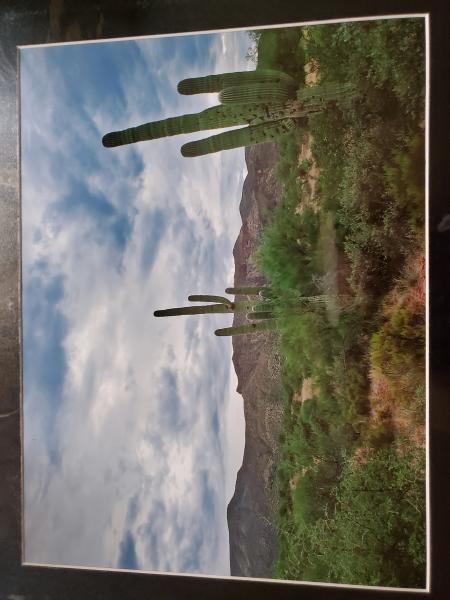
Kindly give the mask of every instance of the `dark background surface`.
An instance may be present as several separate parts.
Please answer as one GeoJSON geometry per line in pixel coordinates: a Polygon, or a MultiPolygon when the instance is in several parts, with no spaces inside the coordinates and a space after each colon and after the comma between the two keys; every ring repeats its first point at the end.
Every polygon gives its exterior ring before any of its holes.
{"type": "Polygon", "coordinates": [[[450,68],[450,12],[446,3],[435,0],[350,0],[261,0],[257,2],[248,0],[99,0],[70,2],[66,0],[32,1],[0,1],[0,461],[0,600],[62,599],[155,598],[284,598],[419,598],[426,595],[421,593],[367,590],[229,580],[71,569],[27,567],[21,565],[20,326],[20,208],[18,164],[17,45],[80,40],[275,24],[312,20],[419,12],[430,12],[431,50],[430,185],[429,235],[430,299],[430,441],[432,561],[431,598],[450,598],[449,564],[450,552],[450,422],[448,406],[450,395],[450,317],[450,230],[438,231],[438,225],[450,210],[449,94],[450,68]]]}

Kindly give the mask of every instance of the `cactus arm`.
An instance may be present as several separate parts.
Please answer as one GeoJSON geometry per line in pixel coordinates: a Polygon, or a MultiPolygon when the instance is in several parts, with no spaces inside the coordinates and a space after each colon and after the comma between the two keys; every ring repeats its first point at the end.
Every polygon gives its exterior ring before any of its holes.
{"type": "Polygon", "coordinates": [[[273,307],[273,302],[270,300],[264,299],[264,300],[257,302],[254,303],[253,307],[252,312],[264,312],[269,310],[272,311],[273,307]]]}
{"type": "Polygon", "coordinates": [[[256,311],[254,312],[250,312],[246,315],[248,320],[251,321],[256,321],[275,318],[275,314],[271,311],[256,311]]]}
{"type": "Polygon", "coordinates": [[[255,83],[269,83],[274,84],[283,83],[292,87],[297,87],[296,81],[292,77],[285,73],[280,71],[265,69],[257,69],[252,71],[231,72],[201,77],[184,79],[178,83],[177,89],[180,94],[187,95],[202,93],[210,93],[219,92],[226,87],[255,83]]]}
{"type": "Polygon", "coordinates": [[[265,288],[261,287],[251,287],[240,286],[236,287],[225,288],[225,293],[232,295],[257,295],[265,288]]]}
{"type": "Polygon", "coordinates": [[[270,319],[262,321],[239,326],[225,328],[216,330],[215,333],[216,336],[227,336],[247,334],[254,333],[261,331],[271,330],[276,329],[277,325],[275,319],[270,319]]]}
{"type": "Polygon", "coordinates": [[[210,313],[227,313],[231,312],[230,307],[224,304],[211,304],[213,305],[199,306],[181,307],[155,311],[154,314],[155,317],[163,317],[183,315],[203,314],[210,313]]]}
{"type": "Polygon", "coordinates": [[[139,126],[120,131],[112,132],[107,134],[103,137],[102,142],[105,147],[110,147],[165,137],[194,132],[206,129],[211,129],[246,124],[251,111],[242,107],[237,108],[228,106],[214,106],[206,109],[198,113],[187,114],[147,123],[139,126]]]}
{"type": "Polygon", "coordinates": [[[255,103],[259,104],[266,103],[272,103],[283,104],[289,99],[296,96],[291,86],[280,83],[281,84],[254,83],[254,84],[234,86],[224,88],[219,94],[219,100],[222,104],[251,103],[255,103]]]}
{"type": "Polygon", "coordinates": [[[194,302],[208,302],[225,304],[228,306],[232,307],[233,303],[227,298],[222,296],[212,295],[190,295],[187,300],[194,302]]]}
{"type": "Polygon", "coordinates": [[[181,148],[181,154],[186,157],[194,157],[229,149],[257,144],[275,140],[285,134],[297,127],[292,119],[286,118],[278,121],[251,126],[229,131],[197,141],[184,144],[181,148]]]}

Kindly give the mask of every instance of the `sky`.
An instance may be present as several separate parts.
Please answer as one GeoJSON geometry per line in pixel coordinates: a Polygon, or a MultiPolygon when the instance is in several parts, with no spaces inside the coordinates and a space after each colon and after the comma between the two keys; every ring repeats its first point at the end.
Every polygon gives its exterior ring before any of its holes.
{"type": "Polygon", "coordinates": [[[21,105],[21,138],[25,557],[26,562],[216,575],[229,575],[229,555],[226,511],[242,460],[245,426],[242,397],[235,391],[237,383],[231,360],[231,338],[216,338],[214,329],[232,324],[232,315],[204,315],[154,319],[153,310],[185,305],[189,294],[220,294],[234,282],[233,248],[241,223],[238,209],[246,171],[243,148],[191,159],[180,156],[181,144],[211,134],[203,132],[108,149],[100,144],[103,134],[154,120],[196,111],[217,103],[217,95],[180,96],[175,89],[178,81],[186,77],[254,68],[244,57],[251,43],[245,31],[20,49],[21,105]]]}

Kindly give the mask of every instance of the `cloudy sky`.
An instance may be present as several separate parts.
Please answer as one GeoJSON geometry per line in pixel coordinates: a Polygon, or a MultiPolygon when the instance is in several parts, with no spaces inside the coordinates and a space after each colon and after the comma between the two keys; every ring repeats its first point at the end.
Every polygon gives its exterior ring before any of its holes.
{"type": "Polygon", "coordinates": [[[214,336],[214,328],[230,325],[231,316],[209,315],[154,319],[153,310],[186,304],[189,293],[221,294],[233,281],[232,249],[240,227],[239,204],[245,171],[243,148],[193,159],[181,158],[180,144],[206,134],[186,135],[111,149],[102,148],[101,139],[106,132],[204,108],[217,102],[216,95],[181,96],[176,93],[176,82],[185,77],[253,68],[244,57],[251,42],[244,32],[88,44],[26,48],[20,51],[22,164],[25,529],[25,561],[30,562],[228,575],[229,559],[226,508],[233,493],[244,444],[243,407],[231,361],[231,340],[214,336]]]}

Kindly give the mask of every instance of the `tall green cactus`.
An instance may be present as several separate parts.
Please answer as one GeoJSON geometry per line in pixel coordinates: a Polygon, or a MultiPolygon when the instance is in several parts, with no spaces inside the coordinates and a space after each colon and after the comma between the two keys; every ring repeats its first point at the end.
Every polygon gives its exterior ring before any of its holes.
{"type": "Polygon", "coordinates": [[[297,318],[313,307],[323,303],[324,296],[298,297],[296,302],[289,301],[286,305],[280,306],[280,301],[270,286],[243,286],[226,288],[225,292],[231,294],[253,296],[253,299],[232,301],[224,296],[207,294],[189,295],[188,300],[192,302],[205,302],[210,303],[204,305],[172,308],[153,312],[155,317],[164,317],[186,315],[211,314],[211,313],[228,314],[246,313],[247,324],[215,330],[215,335],[220,336],[242,335],[256,332],[277,329],[278,318],[297,318]]]}
{"type": "Polygon", "coordinates": [[[227,87],[257,83],[275,84],[282,83],[289,86],[294,90],[297,86],[296,81],[286,73],[274,70],[262,69],[257,69],[252,71],[231,72],[194,78],[184,79],[178,83],[177,89],[180,94],[187,95],[218,92],[227,87]]]}
{"type": "Polygon", "coordinates": [[[186,144],[180,149],[184,157],[194,157],[214,152],[276,140],[294,128],[296,124],[294,120],[325,109],[331,105],[338,103],[346,106],[354,91],[352,84],[327,84],[300,89],[295,97],[298,85],[292,77],[285,73],[272,70],[257,70],[221,74],[183,80],[178,83],[178,91],[182,94],[194,94],[208,92],[218,92],[221,105],[208,108],[198,113],[182,115],[152,122],[120,131],[111,132],[103,136],[102,142],[105,147],[112,147],[181,134],[211,129],[248,125],[248,127],[219,134],[199,141],[186,144]]]}
{"type": "MultiPolygon", "coordinates": [[[[154,317],[163,317],[218,313],[247,313],[247,321],[252,321],[247,325],[217,330],[215,335],[236,335],[250,333],[267,329],[271,329],[275,325],[267,323],[275,320],[273,313],[269,311],[272,305],[255,300],[242,300],[233,302],[224,296],[210,295],[191,295],[187,298],[193,302],[211,302],[211,304],[198,306],[179,307],[154,311],[154,317]],[[260,312],[255,312],[256,307],[260,312]]],[[[248,287],[244,289],[256,290],[248,287]]]]}

